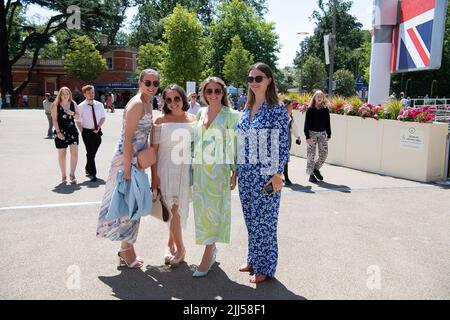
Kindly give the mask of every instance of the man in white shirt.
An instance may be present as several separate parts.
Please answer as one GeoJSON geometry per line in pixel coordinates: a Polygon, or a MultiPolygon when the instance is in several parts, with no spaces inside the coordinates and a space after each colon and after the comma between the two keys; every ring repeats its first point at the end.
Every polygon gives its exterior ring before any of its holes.
{"type": "Polygon", "coordinates": [[[197,113],[201,108],[200,104],[196,101],[197,96],[195,92],[192,92],[188,94],[189,103],[188,101],[189,106],[188,113],[190,113],[194,115],[198,114],[197,113]]]}
{"type": "Polygon", "coordinates": [[[94,87],[91,85],[87,85],[82,88],[82,90],[85,100],[81,103],[78,106],[80,116],[77,122],[77,125],[81,133],[86,149],[86,153],[87,163],[85,169],[86,175],[94,183],[97,179],[96,175],[97,173],[95,162],[95,157],[102,140],[101,138],[102,134],[101,128],[105,121],[106,115],[103,104],[101,102],[94,100],[95,94],[94,87]]]}

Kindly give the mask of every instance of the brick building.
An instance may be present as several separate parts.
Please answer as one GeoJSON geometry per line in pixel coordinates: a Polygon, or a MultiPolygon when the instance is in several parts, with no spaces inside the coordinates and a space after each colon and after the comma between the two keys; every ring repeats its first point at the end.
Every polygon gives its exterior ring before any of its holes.
{"type": "MultiPolygon", "coordinates": [[[[115,93],[125,93],[133,95],[137,87],[137,81],[135,80],[136,60],[137,53],[135,48],[121,46],[109,46],[102,49],[102,56],[106,59],[107,65],[107,70],[99,75],[96,80],[90,83],[73,78],[68,77],[64,69],[64,59],[38,59],[37,63],[33,71],[31,79],[26,88],[22,91],[22,95],[37,96],[42,96],[47,92],[51,93],[63,86],[69,87],[73,92],[80,91],[83,86],[87,84],[93,84],[96,88],[97,98],[104,90],[111,90],[115,93]]],[[[26,78],[32,59],[22,58],[14,65],[12,70],[14,86],[17,86],[26,78]]]]}

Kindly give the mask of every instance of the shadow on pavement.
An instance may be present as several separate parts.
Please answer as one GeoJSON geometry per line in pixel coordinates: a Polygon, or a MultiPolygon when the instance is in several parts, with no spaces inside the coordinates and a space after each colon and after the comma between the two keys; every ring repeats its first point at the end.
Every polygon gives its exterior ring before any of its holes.
{"type": "Polygon", "coordinates": [[[351,193],[351,188],[347,186],[343,185],[338,185],[327,183],[328,182],[319,181],[317,184],[319,187],[327,189],[341,192],[346,193],[351,193]]]}
{"type": "Polygon", "coordinates": [[[60,183],[59,185],[55,186],[53,190],[51,191],[53,192],[61,194],[73,194],[73,193],[82,189],[82,187],[86,187],[90,189],[97,188],[106,184],[106,182],[105,181],[101,179],[97,179],[97,181],[93,182],[89,180],[74,185],[67,183],[68,184],[60,183]]]}
{"type": "Polygon", "coordinates": [[[61,194],[72,194],[76,191],[81,190],[81,186],[78,184],[73,185],[69,184],[60,183],[59,185],[55,186],[53,190],[51,191],[53,192],[61,194]]]}
{"type": "Polygon", "coordinates": [[[450,179],[447,179],[447,180],[435,182],[436,183],[432,183],[432,185],[434,185],[442,189],[446,190],[450,190],[450,179]]]}
{"type": "Polygon", "coordinates": [[[312,191],[312,186],[304,186],[297,184],[292,184],[288,186],[284,186],[287,188],[290,188],[291,190],[299,192],[310,193],[314,194],[316,192],[312,191]]]}
{"type": "Polygon", "coordinates": [[[190,266],[183,262],[178,268],[171,268],[168,266],[147,266],[147,271],[123,269],[121,273],[115,276],[109,277],[100,276],[99,279],[112,288],[114,296],[120,299],[127,300],[170,300],[174,299],[189,300],[215,300],[219,299],[228,300],[305,300],[305,298],[294,293],[289,290],[275,278],[270,279],[265,282],[258,284],[256,288],[252,285],[243,285],[229,279],[225,272],[219,267],[220,263],[216,263],[206,277],[200,278],[193,278],[192,274],[195,269],[193,265],[190,266]]]}
{"type": "Polygon", "coordinates": [[[106,184],[107,183],[103,180],[99,178],[96,178],[98,179],[94,182],[89,181],[91,180],[87,180],[80,184],[79,185],[84,187],[91,188],[97,188],[106,184]]]}

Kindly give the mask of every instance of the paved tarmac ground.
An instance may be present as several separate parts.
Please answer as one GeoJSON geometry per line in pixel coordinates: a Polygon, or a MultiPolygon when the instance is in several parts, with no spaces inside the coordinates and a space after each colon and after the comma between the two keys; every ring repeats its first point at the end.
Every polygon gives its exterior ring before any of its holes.
{"type": "Polygon", "coordinates": [[[117,270],[115,263],[118,244],[95,236],[98,212],[113,151],[120,132],[122,110],[107,115],[102,144],[97,157],[99,182],[92,183],[84,177],[85,155],[84,144],[80,146],[76,186],[61,186],[56,151],[53,140],[46,140],[47,120],[42,110],[1,110],[0,118],[0,299],[248,299],[252,300],[283,299],[450,299],[450,191],[433,184],[424,184],[325,164],[322,171],[326,182],[318,185],[308,183],[305,173],[306,159],[291,157],[290,176],[295,185],[283,189],[278,229],[279,255],[276,278],[257,285],[248,283],[248,274],[238,272],[238,268],[246,259],[247,235],[237,191],[232,194],[231,244],[219,244],[218,262],[206,278],[192,279],[193,265],[199,264],[204,248],[195,244],[194,219],[191,211],[184,235],[187,250],[186,261],[179,268],[171,269],[163,265],[164,246],[168,236],[168,227],[150,216],[142,219],[136,250],[146,260],[142,270],[117,270]]]}

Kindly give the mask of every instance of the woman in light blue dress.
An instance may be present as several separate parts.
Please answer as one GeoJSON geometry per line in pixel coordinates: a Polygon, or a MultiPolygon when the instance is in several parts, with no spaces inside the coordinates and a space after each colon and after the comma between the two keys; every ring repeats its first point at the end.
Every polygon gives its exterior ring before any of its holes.
{"type": "Polygon", "coordinates": [[[131,180],[131,170],[132,164],[137,164],[137,156],[139,152],[147,149],[146,154],[146,159],[150,159],[151,164],[156,161],[155,154],[149,146],[149,141],[152,124],[152,102],[153,96],[157,93],[160,81],[159,73],[151,69],[146,69],[141,72],[139,83],[139,92],[129,102],[125,108],[124,113],[123,127],[120,136],[119,141],[114,153],[104,196],[102,202],[98,221],[97,232],[97,237],[103,237],[108,238],[113,241],[121,241],[121,248],[117,251],[119,265],[123,264],[130,268],[141,268],[144,262],[141,258],[137,256],[134,250],[134,244],[138,234],[139,224],[139,220],[135,221],[131,220],[127,217],[122,217],[112,220],[108,220],[107,217],[112,194],[115,184],[117,172],[123,169],[125,180],[131,180]]]}

